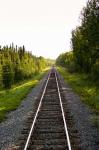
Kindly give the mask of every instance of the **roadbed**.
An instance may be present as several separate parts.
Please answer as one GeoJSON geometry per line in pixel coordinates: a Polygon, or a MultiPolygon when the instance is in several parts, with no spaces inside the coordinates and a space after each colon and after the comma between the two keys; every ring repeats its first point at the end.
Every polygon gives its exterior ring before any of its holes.
{"type": "MultiPolygon", "coordinates": [[[[81,146],[83,150],[99,150],[99,129],[95,127],[90,118],[92,117],[93,113],[87,105],[82,102],[80,98],[64,80],[62,76],[58,73],[58,77],[60,80],[61,85],[63,90],[66,101],[67,104],[74,121],[76,129],[78,130],[80,136],[81,146]]],[[[39,95],[40,92],[44,86],[44,84],[47,78],[48,73],[39,83],[36,87],[31,90],[31,91],[16,110],[9,113],[8,112],[7,118],[5,121],[0,124],[0,150],[8,150],[15,146],[17,142],[21,135],[21,132],[29,116],[32,114],[33,110],[36,100],[39,95]]]]}

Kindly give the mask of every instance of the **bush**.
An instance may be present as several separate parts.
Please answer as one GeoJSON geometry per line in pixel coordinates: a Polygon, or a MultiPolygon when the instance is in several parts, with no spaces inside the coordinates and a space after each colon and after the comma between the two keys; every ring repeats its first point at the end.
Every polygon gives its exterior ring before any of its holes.
{"type": "Polygon", "coordinates": [[[4,65],[2,69],[3,79],[3,84],[5,88],[11,88],[11,86],[14,80],[14,73],[12,67],[13,66],[9,63],[8,63],[4,65]]]}
{"type": "Polygon", "coordinates": [[[76,72],[77,70],[77,69],[75,64],[72,60],[69,65],[67,67],[69,72],[72,73],[76,72]]]}
{"type": "Polygon", "coordinates": [[[99,61],[97,62],[96,63],[93,67],[92,72],[92,76],[95,80],[99,80],[99,61]]]}
{"type": "Polygon", "coordinates": [[[16,65],[14,72],[15,70],[14,81],[15,83],[16,81],[16,83],[22,80],[24,80],[24,73],[22,71],[21,67],[17,65],[17,67],[16,65]]]}
{"type": "Polygon", "coordinates": [[[2,87],[2,66],[0,64],[0,84],[2,87]]]}

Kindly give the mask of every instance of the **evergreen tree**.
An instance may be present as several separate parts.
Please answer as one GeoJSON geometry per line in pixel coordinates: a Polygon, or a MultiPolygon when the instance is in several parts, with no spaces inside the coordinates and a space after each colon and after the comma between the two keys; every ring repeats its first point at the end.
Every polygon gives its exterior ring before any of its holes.
{"type": "Polygon", "coordinates": [[[3,84],[5,88],[10,88],[13,83],[14,82],[18,82],[25,79],[32,77],[35,73],[38,73],[43,70],[42,69],[46,67],[47,64],[44,58],[42,57],[38,57],[34,56],[29,52],[25,50],[25,46],[24,45],[21,47],[16,46],[15,48],[13,43],[9,46],[0,47],[0,82],[1,86],[3,84]]]}
{"type": "Polygon", "coordinates": [[[13,84],[14,77],[13,68],[12,70],[12,65],[10,63],[6,63],[3,67],[2,69],[3,73],[2,71],[3,81],[3,83],[5,88],[11,88],[12,82],[13,84]]]}
{"type": "Polygon", "coordinates": [[[93,68],[94,67],[96,63],[99,58],[99,1],[97,0],[89,0],[87,3],[86,7],[84,7],[82,12],[81,15],[82,23],[81,21],[81,26],[77,27],[72,33],[72,45],[73,51],[75,58],[75,64],[79,66],[79,70],[86,72],[92,72],[93,68]]]}

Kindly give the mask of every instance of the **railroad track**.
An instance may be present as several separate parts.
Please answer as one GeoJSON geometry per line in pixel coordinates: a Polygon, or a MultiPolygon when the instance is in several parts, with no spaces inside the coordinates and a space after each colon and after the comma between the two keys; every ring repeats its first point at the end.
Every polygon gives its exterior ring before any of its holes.
{"type": "MultiPolygon", "coordinates": [[[[32,122],[30,121],[32,125],[31,126],[29,132],[28,130],[24,131],[26,132],[25,134],[27,137],[25,142],[21,143],[20,149],[23,150],[71,150],[72,148],[71,143],[74,143],[72,144],[77,146],[73,147],[73,149],[77,150],[79,149],[77,145],[80,142],[78,142],[79,140],[75,142],[72,137],[71,132],[69,137],[69,133],[65,116],[66,116],[66,112],[64,111],[62,99],[63,99],[63,95],[61,98],[61,91],[60,89],[56,71],[53,67],[50,72],[46,81],[46,83],[41,97],[34,117],[32,122]],[[28,135],[27,133],[28,131],[28,135]]],[[[69,129],[71,125],[71,129],[72,128],[72,124],[71,122],[68,124],[70,124],[69,129]]],[[[73,133],[77,134],[77,132],[73,130],[73,133]]],[[[67,115],[68,117],[68,113],[67,111],[67,115]]],[[[70,117],[69,120],[70,121],[70,117]]]]}

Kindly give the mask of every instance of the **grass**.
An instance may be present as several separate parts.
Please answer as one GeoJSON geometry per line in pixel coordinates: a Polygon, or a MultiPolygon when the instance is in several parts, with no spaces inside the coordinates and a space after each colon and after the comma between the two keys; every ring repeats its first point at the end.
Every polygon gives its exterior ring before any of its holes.
{"type": "Polygon", "coordinates": [[[21,82],[20,84],[15,85],[9,90],[0,90],[0,122],[6,118],[8,112],[16,109],[20,104],[24,97],[26,97],[26,96],[29,92],[31,89],[32,88],[34,87],[45,74],[48,70],[47,68],[46,70],[45,70],[39,74],[33,77],[33,79],[21,82]]]}
{"type": "MultiPolygon", "coordinates": [[[[97,84],[88,78],[88,75],[84,74],[76,73],[70,73],[68,70],[61,67],[58,67],[58,71],[62,74],[65,80],[66,81],[70,84],[74,91],[78,93],[79,97],[80,96],[82,101],[88,105],[95,113],[97,115],[99,115],[99,84],[97,84]]],[[[97,118],[96,116],[94,117],[97,118]]]]}

